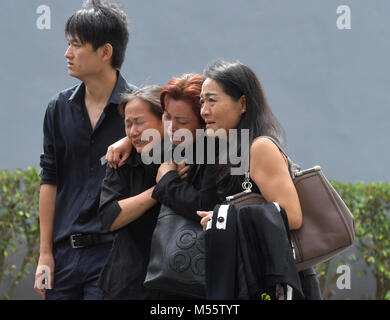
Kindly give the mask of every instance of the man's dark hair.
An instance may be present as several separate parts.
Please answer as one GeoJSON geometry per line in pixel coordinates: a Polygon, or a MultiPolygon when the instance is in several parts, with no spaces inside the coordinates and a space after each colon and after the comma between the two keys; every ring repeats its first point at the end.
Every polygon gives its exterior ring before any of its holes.
{"type": "Polygon", "coordinates": [[[119,70],[124,60],[127,44],[129,39],[128,20],[126,15],[122,8],[117,3],[107,2],[102,2],[99,0],[88,0],[84,2],[83,8],[74,13],[68,20],[65,27],[65,35],[74,38],[78,37],[82,44],[91,43],[95,51],[96,49],[109,42],[113,48],[112,67],[119,70]]]}

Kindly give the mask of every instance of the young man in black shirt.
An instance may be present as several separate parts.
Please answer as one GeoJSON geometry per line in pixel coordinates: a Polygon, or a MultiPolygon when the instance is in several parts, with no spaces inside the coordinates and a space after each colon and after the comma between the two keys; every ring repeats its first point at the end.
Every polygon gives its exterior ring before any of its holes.
{"type": "Polygon", "coordinates": [[[105,174],[105,169],[100,160],[105,154],[108,146],[125,136],[124,122],[117,110],[123,92],[136,89],[124,80],[119,71],[124,59],[129,36],[127,16],[118,5],[92,0],[85,3],[83,8],[74,13],[68,20],[65,29],[68,48],[65,53],[69,75],[83,81],[79,85],[61,92],[51,99],[46,111],[43,128],[44,134],[44,149],[41,158],[41,183],[39,209],[40,213],[40,254],[34,288],[45,299],[102,299],[102,293],[97,284],[98,277],[110,250],[113,237],[108,230],[104,230],[97,215],[101,184],[105,174]]]}

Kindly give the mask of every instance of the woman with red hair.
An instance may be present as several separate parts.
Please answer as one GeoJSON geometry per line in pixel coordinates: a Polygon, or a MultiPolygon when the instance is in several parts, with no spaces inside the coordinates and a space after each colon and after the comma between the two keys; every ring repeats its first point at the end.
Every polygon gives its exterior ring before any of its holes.
{"type": "MultiPolygon", "coordinates": [[[[200,94],[203,82],[203,75],[192,73],[188,73],[171,79],[162,89],[160,95],[160,101],[164,112],[163,117],[164,126],[169,139],[173,149],[178,145],[185,146],[192,143],[194,147],[192,150],[196,150],[194,142],[197,136],[197,129],[204,129],[204,122],[200,115],[200,94]]],[[[165,162],[160,167],[157,177],[157,183],[168,171],[175,170],[183,174],[183,171],[188,170],[190,166],[179,165],[173,161],[169,163],[165,162]]]]}
{"type": "MultiPolygon", "coordinates": [[[[193,157],[189,162],[194,164],[188,165],[184,163],[179,164],[174,161],[162,163],[159,168],[156,179],[157,184],[152,195],[154,199],[174,210],[176,212],[196,221],[200,221],[200,217],[196,214],[197,208],[204,207],[214,208],[216,204],[216,195],[215,176],[212,165],[208,165],[207,162],[205,149],[197,150],[196,139],[206,139],[205,135],[198,135],[197,129],[203,134],[204,122],[200,115],[200,111],[201,107],[199,98],[203,82],[203,76],[198,74],[190,73],[173,78],[169,81],[167,85],[162,88],[160,95],[160,100],[163,111],[163,120],[164,124],[167,128],[168,136],[173,148],[179,145],[188,145],[192,142],[193,157]],[[206,164],[195,164],[195,158],[202,151],[203,161],[199,161],[206,164]],[[180,130],[186,130],[191,139],[184,141],[188,136],[177,134],[180,130]]],[[[203,144],[206,148],[207,143],[205,140],[203,144]]]]}
{"type": "Polygon", "coordinates": [[[172,135],[179,129],[187,129],[192,133],[192,137],[196,137],[196,129],[204,128],[204,122],[200,115],[200,93],[203,82],[203,76],[196,74],[190,73],[171,79],[163,88],[160,94],[160,99],[161,105],[164,111],[164,116],[163,120],[166,122],[171,122],[171,128],[169,137],[174,146],[183,141],[174,141],[172,135]]]}

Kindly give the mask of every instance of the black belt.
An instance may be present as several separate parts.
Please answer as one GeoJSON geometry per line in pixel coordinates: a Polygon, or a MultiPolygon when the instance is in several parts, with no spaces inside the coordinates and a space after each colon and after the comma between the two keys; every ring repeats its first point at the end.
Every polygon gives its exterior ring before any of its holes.
{"type": "MultiPolygon", "coordinates": [[[[71,247],[75,249],[82,248],[90,246],[113,241],[114,237],[114,234],[83,234],[79,233],[77,234],[71,234],[69,238],[71,247]]],[[[68,239],[67,237],[65,240],[68,239]]]]}

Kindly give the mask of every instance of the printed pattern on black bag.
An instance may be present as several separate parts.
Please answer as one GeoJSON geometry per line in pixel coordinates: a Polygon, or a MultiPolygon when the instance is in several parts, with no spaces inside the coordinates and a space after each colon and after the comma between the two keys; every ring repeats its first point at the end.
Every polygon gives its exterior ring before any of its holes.
{"type": "Polygon", "coordinates": [[[181,296],[186,296],[198,298],[205,298],[205,235],[199,222],[191,220],[176,213],[168,207],[162,205],[152,240],[150,258],[146,275],[144,285],[149,288],[165,291],[181,296]]]}
{"type": "MultiPolygon", "coordinates": [[[[179,230],[176,236],[176,241],[175,243],[178,250],[170,254],[169,258],[169,262],[170,268],[174,271],[179,273],[184,272],[191,268],[194,275],[204,276],[205,272],[205,265],[204,242],[204,232],[198,232],[194,230],[191,226],[185,226],[180,230],[179,230]]],[[[172,250],[167,250],[168,253],[172,250]]]]}

